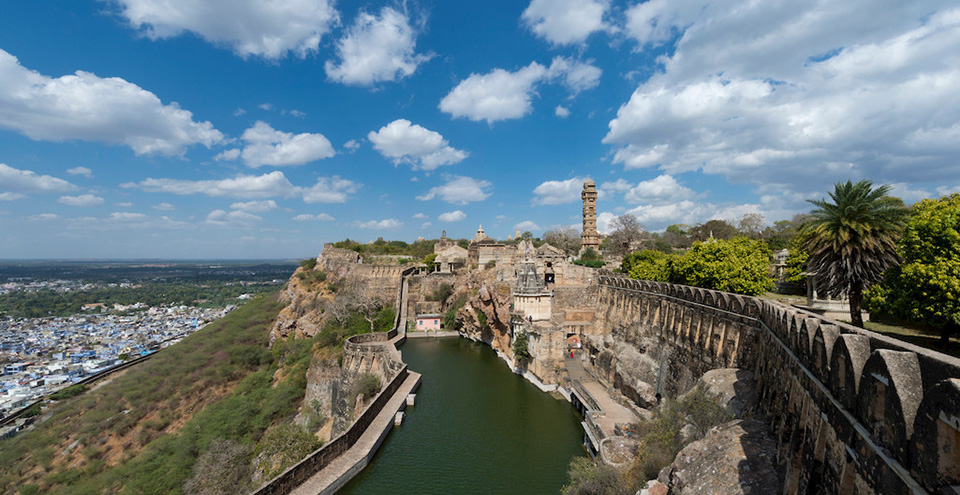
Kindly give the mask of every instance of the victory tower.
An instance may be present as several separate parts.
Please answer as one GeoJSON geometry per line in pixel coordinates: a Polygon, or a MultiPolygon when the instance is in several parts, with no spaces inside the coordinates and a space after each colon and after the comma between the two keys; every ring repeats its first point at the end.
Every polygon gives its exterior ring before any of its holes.
{"type": "Polygon", "coordinates": [[[597,230],[596,206],[597,194],[595,183],[593,180],[587,179],[584,183],[581,196],[583,203],[583,217],[581,245],[581,253],[590,246],[597,252],[599,249],[599,236],[597,230]]]}

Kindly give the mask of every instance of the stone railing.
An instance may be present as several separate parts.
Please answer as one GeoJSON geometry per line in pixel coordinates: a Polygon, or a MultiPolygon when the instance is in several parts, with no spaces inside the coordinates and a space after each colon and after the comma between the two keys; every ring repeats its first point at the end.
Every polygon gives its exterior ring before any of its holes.
{"type": "Polygon", "coordinates": [[[803,493],[816,487],[827,493],[868,492],[921,494],[945,492],[960,484],[960,359],[835,321],[773,301],[686,286],[602,276],[600,309],[619,314],[659,336],[668,345],[693,349],[701,367],[737,366],[755,370],[762,405],[779,440],[780,455],[787,468],[786,494],[803,493]]]}

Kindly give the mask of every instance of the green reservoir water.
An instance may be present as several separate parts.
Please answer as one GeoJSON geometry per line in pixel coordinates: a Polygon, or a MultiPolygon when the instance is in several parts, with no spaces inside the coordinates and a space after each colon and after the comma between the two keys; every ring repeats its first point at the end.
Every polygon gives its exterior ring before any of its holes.
{"type": "Polygon", "coordinates": [[[542,392],[509,369],[488,346],[458,338],[410,339],[400,349],[409,368],[423,375],[414,406],[409,407],[402,426],[394,428],[368,467],[338,493],[354,495],[390,494],[556,494],[567,481],[567,468],[572,457],[586,454],[581,445],[582,433],[577,416],[570,404],[542,392]]]}

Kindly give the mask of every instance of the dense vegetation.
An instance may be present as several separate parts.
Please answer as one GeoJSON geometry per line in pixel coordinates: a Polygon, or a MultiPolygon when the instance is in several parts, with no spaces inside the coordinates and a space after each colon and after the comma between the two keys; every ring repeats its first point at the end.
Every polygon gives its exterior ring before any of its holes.
{"type": "Polygon", "coordinates": [[[29,432],[0,442],[0,465],[5,466],[0,485],[7,492],[19,490],[77,494],[110,493],[181,493],[199,458],[212,449],[228,457],[239,452],[252,453],[271,425],[290,421],[302,398],[315,339],[280,341],[268,348],[269,327],[281,306],[272,295],[263,295],[199,331],[98,388],[72,398],[63,397],[45,413],[51,415],[29,432]]]}
{"type": "Polygon", "coordinates": [[[429,240],[417,241],[413,243],[407,243],[403,241],[385,241],[382,237],[371,243],[364,244],[348,239],[333,244],[334,247],[352,250],[364,255],[382,255],[405,256],[419,260],[433,253],[434,247],[436,240],[429,240]]]}
{"type": "Polygon", "coordinates": [[[929,325],[940,330],[942,345],[946,345],[950,336],[956,334],[960,328],[960,195],[956,193],[936,200],[926,199],[914,205],[913,214],[899,243],[898,254],[902,257],[903,263],[887,271],[882,282],[867,292],[865,304],[868,310],[880,316],[889,316],[911,320],[929,325]]]}
{"type": "Polygon", "coordinates": [[[728,241],[714,239],[708,242],[696,242],[689,250],[682,254],[668,254],[651,250],[646,250],[629,254],[621,265],[621,270],[627,273],[633,278],[676,283],[750,295],[760,295],[772,287],[772,279],[769,274],[770,254],[766,244],[758,240],[752,240],[745,237],[736,237],[728,241]]]}

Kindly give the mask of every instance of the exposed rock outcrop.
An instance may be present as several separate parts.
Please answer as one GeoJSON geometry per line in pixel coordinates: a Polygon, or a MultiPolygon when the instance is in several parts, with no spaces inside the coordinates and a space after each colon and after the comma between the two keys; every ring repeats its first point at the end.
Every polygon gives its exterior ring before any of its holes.
{"type": "Polygon", "coordinates": [[[783,485],[783,475],[777,469],[776,461],[777,445],[763,421],[755,419],[746,419],[730,422],[710,430],[704,438],[689,445],[682,450],[672,464],[661,471],[657,481],[649,484],[646,489],[647,494],[660,493],[674,495],[751,495],[777,493],[783,485]]]}
{"type": "Polygon", "coordinates": [[[271,343],[278,338],[286,338],[291,334],[298,338],[307,338],[315,336],[320,330],[323,324],[324,302],[331,297],[326,283],[320,283],[312,276],[312,271],[300,266],[291,277],[283,291],[278,296],[280,301],[288,304],[277,317],[270,333],[270,339],[271,343]]]}

